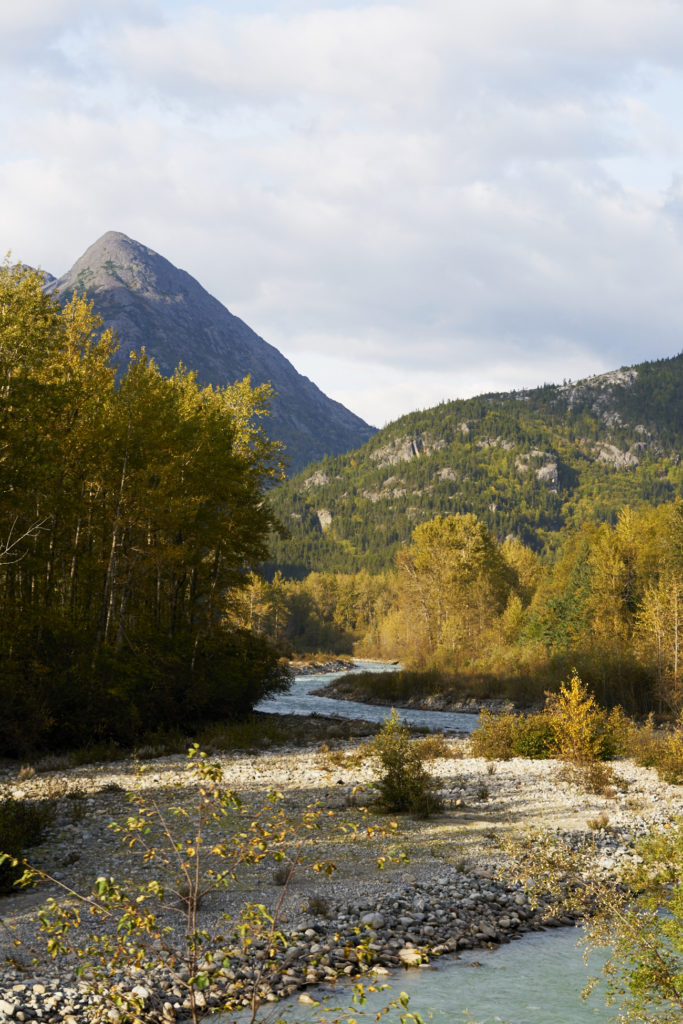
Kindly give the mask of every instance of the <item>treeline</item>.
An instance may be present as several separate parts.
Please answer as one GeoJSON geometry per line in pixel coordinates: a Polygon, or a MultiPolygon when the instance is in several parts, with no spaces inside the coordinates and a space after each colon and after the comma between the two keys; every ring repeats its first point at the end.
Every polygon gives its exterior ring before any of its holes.
{"type": "Polygon", "coordinates": [[[225,388],[199,388],[193,374],[181,368],[165,379],[143,351],[133,355],[117,381],[114,340],[85,300],[76,297],[64,308],[43,293],[41,275],[6,263],[0,270],[0,746],[7,755],[38,747],[56,748],[105,738],[128,743],[147,730],[240,715],[265,693],[284,684],[276,656],[265,640],[237,626],[229,606],[244,585],[247,569],[267,557],[267,540],[275,522],[263,495],[264,487],[280,476],[278,446],[267,439],[258,422],[267,411],[268,389],[252,389],[247,380],[225,388]]]}
{"type": "Polygon", "coordinates": [[[566,533],[556,556],[544,559],[516,539],[499,544],[474,514],[439,517],[415,527],[410,543],[398,549],[393,570],[373,576],[364,571],[357,574],[312,573],[304,581],[286,581],[279,575],[269,584],[254,579],[244,595],[243,621],[291,650],[327,649],[398,660],[411,669],[437,670],[466,686],[467,681],[487,681],[489,691],[538,698],[546,688],[555,688],[575,667],[603,705],[622,704],[630,713],[657,711],[678,714],[683,706],[683,503],[680,499],[664,505],[622,509],[614,525],[587,523],[566,533]]]}

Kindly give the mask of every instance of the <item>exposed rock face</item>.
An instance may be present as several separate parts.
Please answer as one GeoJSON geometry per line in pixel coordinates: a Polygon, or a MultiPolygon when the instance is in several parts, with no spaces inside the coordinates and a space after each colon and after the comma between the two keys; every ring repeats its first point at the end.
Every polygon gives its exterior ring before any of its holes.
{"type": "Polygon", "coordinates": [[[600,407],[609,403],[615,387],[630,388],[638,378],[638,370],[633,366],[612,371],[586,378],[577,382],[570,382],[558,387],[558,393],[566,395],[567,403],[570,408],[577,402],[589,395],[593,398],[595,412],[599,411],[600,407]]]}
{"type": "Polygon", "coordinates": [[[328,474],[321,470],[317,470],[313,475],[305,480],[303,484],[304,488],[308,490],[312,487],[316,487],[323,486],[330,482],[328,474]]]}
{"type": "Polygon", "coordinates": [[[602,443],[597,446],[597,457],[599,461],[607,462],[618,469],[624,469],[639,465],[639,458],[631,451],[623,451],[612,444],[602,443]]]}
{"type": "Polygon", "coordinates": [[[121,358],[126,359],[130,351],[144,346],[165,374],[171,374],[180,362],[197,373],[201,384],[225,385],[251,374],[252,384],[271,383],[278,397],[273,398],[270,434],[286,444],[291,473],[327,454],[337,454],[362,445],[376,430],[326,395],[307,378],[298,373],[287,359],[208,293],[195,279],[149,248],[117,232],[108,232],[90,247],[66,274],[57,280],[46,278],[46,289],[67,301],[75,291],[87,294],[106,323],[118,332],[121,358]]]}
{"type": "Polygon", "coordinates": [[[557,460],[551,453],[532,448],[529,452],[518,455],[515,460],[515,467],[519,473],[526,474],[529,470],[532,463],[536,463],[534,472],[537,480],[553,488],[557,488],[559,481],[559,469],[557,460]]]}
{"type": "Polygon", "coordinates": [[[402,463],[424,455],[429,455],[445,446],[446,442],[442,439],[435,439],[426,434],[413,437],[408,436],[395,439],[390,443],[372,452],[370,458],[381,467],[402,463]]]}
{"type": "Polygon", "coordinates": [[[540,481],[548,484],[552,487],[557,487],[559,478],[558,471],[558,466],[556,462],[551,462],[536,469],[536,478],[540,481]]]}
{"type": "Polygon", "coordinates": [[[317,517],[320,529],[324,532],[332,525],[332,515],[328,509],[321,509],[317,511],[317,517]]]}

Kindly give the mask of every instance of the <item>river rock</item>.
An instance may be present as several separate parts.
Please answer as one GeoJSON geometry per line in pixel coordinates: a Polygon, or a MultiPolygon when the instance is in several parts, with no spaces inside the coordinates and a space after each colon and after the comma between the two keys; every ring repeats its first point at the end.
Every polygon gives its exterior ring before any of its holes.
{"type": "Polygon", "coordinates": [[[385,918],[381,913],[375,912],[363,914],[360,920],[362,924],[376,931],[385,927],[385,918]]]}
{"type": "Polygon", "coordinates": [[[402,964],[407,967],[418,966],[423,962],[423,957],[419,949],[412,947],[402,947],[398,952],[398,956],[402,964]]]}

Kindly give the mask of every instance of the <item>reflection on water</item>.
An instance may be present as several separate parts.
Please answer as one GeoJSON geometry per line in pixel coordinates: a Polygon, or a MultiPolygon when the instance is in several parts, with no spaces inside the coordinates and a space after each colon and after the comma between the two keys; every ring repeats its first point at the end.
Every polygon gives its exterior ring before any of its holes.
{"type": "MultiPolygon", "coordinates": [[[[334,699],[317,696],[308,692],[321,687],[345,674],[343,672],[296,676],[288,693],[278,695],[271,699],[262,700],[255,709],[265,713],[307,715],[315,714],[342,718],[381,722],[387,717],[390,711],[388,707],[334,699]]],[[[399,709],[400,717],[409,724],[441,732],[470,732],[477,727],[479,719],[477,714],[430,711],[414,709],[399,709]]],[[[375,662],[356,662],[350,672],[371,671],[380,673],[396,670],[396,666],[375,662]]]]}

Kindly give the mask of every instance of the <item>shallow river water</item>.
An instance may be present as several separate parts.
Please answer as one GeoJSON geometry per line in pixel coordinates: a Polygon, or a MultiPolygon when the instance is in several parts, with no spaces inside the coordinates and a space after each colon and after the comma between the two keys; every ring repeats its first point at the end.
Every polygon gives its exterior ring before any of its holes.
{"type": "MultiPolygon", "coordinates": [[[[436,966],[408,970],[381,980],[390,983],[390,990],[369,996],[363,1018],[345,995],[350,989],[342,984],[329,1003],[330,1007],[349,1008],[342,1016],[329,1010],[329,1020],[375,1021],[375,1012],[404,991],[410,995],[409,1009],[435,1024],[583,1024],[607,1024],[614,1015],[614,1009],[606,1007],[600,995],[601,985],[585,1001],[580,996],[591,974],[599,975],[601,965],[594,960],[587,966],[584,962],[577,929],[567,928],[532,934],[494,950],[465,951],[458,960],[445,959],[436,966]]],[[[320,1020],[320,1012],[294,1001],[278,1008],[278,1018],[293,1024],[303,1024],[320,1020]]],[[[399,1024],[400,1012],[395,1010],[380,1018],[387,1024],[399,1024]]],[[[264,1021],[268,1019],[273,1007],[264,1008],[264,1021]]],[[[222,1019],[222,1024],[235,1020],[234,1016],[222,1019]]],[[[310,994],[319,999],[321,995],[313,989],[310,994]]]]}
{"type": "MultiPolygon", "coordinates": [[[[268,713],[293,714],[305,716],[314,714],[370,721],[383,721],[390,713],[390,708],[317,696],[309,692],[321,687],[347,673],[335,672],[296,676],[289,691],[258,703],[256,710],[268,713]]],[[[416,709],[399,709],[400,717],[409,724],[447,733],[460,732],[470,732],[478,726],[478,715],[474,714],[428,711],[416,709]]],[[[396,670],[396,666],[375,662],[362,662],[358,661],[350,671],[357,672],[363,671],[384,672],[396,670]]]]}

